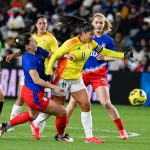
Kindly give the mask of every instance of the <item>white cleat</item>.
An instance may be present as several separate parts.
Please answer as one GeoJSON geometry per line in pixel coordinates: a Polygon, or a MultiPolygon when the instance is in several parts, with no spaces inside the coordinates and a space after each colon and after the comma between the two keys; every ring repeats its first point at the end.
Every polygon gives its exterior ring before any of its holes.
{"type": "Polygon", "coordinates": [[[40,122],[38,126],[39,126],[40,130],[40,134],[41,133],[43,132],[45,127],[46,127],[46,122],[44,121],[42,122],[40,122]]]}
{"type": "Polygon", "coordinates": [[[10,127],[12,128],[7,129],[7,132],[14,132],[14,127],[10,127]]]}

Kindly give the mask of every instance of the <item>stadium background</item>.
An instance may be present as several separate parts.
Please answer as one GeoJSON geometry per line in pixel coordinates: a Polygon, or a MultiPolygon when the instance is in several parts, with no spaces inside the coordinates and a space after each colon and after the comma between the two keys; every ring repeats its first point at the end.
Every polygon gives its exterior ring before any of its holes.
{"type": "MultiPolygon", "coordinates": [[[[34,24],[35,19],[37,15],[42,14],[46,15],[48,17],[49,23],[48,29],[57,39],[60,45],[67,39],[75,35],[79,32],[79,29],[77,28],[73,30],[65,28],[59,29],[54,27],[54,21],[58,14],[64,12],[69,15],[76,15],[85,19],[89,20],[92,15],[97,12],[101,12],[111,21],[112,25],[112,29],[111,36],[114,38],[116,45],[118,51],[125,51],[131,48],[134,50],[134,60],[119,60],[110,64],[109,68],[110,72],[108,75],[110,86],[111,99],[114,104],[129,104],[128,99],[128,95],[130,91],[134,88],[141,88],[146,91],[148,96],[148,100],[145,106],[150,106],[150,74],[149,76],[150,68],[150,0],[83,0],[25,0],[0,0],[0,41],[2,44],[3,49],[0,58],[2,72],[1,73],[0,84],[1,82],[4,92],[5,96],[8,98],[15,98],[17,94],[17,89],[18,81],[21,70],[21,62],[20,58],[15,59],[9,65],[5,61],[5,57],[9,54],[18,50],[13,47],[12,43],[18,34],[25,32],[30,32],[34,24]]],[[[90,96],[92,101],[97,101],[97,98],[91,87],[88,87],[90,96]]]]}

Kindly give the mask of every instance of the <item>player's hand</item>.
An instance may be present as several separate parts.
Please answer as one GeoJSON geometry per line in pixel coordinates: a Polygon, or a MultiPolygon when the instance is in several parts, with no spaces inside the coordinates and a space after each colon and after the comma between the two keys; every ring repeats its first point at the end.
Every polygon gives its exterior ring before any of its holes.
{"type": "Polygon", "coordinates": [[[129,58],[133,58],[133,53],[132,49],[129,49],[128,51],[124,53],[124,58],[131,59],[129,58]]]}
{"type": "Polygon", "coordinates": [[[75,60],[76,59],[74,55],[72,54],[65,54],[64,57],[65,58],[72,60],[75,60]]]}
{"type": "Polygon", "coordinates": [[[54,86],[54,88],[53,89],[60,94],[64,93],[66,91],[64,89],[58,86],[54,86]]]}
{"type": "Polygon", "coordinates": [[[6,56],[6,62],[10,63],[10,61],[14,58],[14,54],[9,54],[11,55],[6,56]]]}
{"type": "Polygon", "coordinates": [[[97,61],[98,60],[106,60],[104,59],[105,57],[103,55],[99,54],[96,56],[97,61]]]}

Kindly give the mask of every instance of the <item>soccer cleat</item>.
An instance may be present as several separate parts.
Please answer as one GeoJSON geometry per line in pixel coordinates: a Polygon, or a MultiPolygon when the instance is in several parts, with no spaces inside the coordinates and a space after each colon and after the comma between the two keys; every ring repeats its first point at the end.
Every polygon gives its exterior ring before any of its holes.
{"type": "Polygon", "coordinates": [[[10,127],[12,128],[7,129],[7,132],[14,132],[14,127],[10,127]]]}
{"type": "Polygon", "coordinates": [[[71,138],[67,133],[62,137],[60,138],[58,134],[56,134],[54,138],[55,138],[56,141],[61,141],[66,142],[64,141],[69,142],[73,142],[73,138],[71,138]]]}
{"type": "Polygon", "coordinates": [[[33,123],[31,121],[30,125],[32,134],[32,136],[38,140],[40,140],[40,128],[39,127],[35,127],[33,123]]]}
{"type": "Polygon", "coordinates": [[[96,137],[91,137],[93,138],[86,138],[85,141],[87,143],[99,143],[100,144],[105,143],[105,141],[100,139],[96,137]]]}
{"type": "Polygon", "coordinates": [[[39,123],[40,133],[43,132],[44,129],[46,125],[46,122],[44,121],[39,123]]]}
{"type": "Polygon", "coordinates": [[[122,140],[127,140],[128,138],[128,136],[125,130],[119,130],[118,132],[122,140]]]}
{"type": "Polygon", "coordinates": [[[6,130],[7,123],[0,123],[0,138],[4,133],[5,131],[6,133],[7,128],[6,130]]]}

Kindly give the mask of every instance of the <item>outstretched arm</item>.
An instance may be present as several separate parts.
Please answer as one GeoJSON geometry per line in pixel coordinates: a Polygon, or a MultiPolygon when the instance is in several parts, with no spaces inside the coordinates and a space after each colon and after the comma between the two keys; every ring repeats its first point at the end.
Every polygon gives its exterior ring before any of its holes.
{"type": "Polygon", "coordinates": [[[10,63],[10,61],[14,58],[22,56],[21,51],[15,53],[13,53],[7,56],[6,57],[6,62],[10,63]]]}

